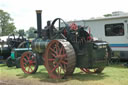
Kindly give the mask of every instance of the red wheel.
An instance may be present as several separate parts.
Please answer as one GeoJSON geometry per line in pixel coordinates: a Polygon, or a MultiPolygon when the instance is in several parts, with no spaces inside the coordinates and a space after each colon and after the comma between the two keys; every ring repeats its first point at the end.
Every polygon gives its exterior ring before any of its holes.
{"type": "Polygon", "coordinates": [[[72,46],[68,41],[64,40],[54,40],[50,42],[47,47],[45,55],[45,66],[47,70],[50,77],[54,79],[58,79],[63,78],[67,76],[72,74],[75,68],[76,59],[74,50],[72,46]]]}
{"type": "Polygon", "coordinates": [[[100,68],[90,69],[84,68],[80,68],[83,72],[90,73],[101,73],[104,69],[104,67],[98,67],[100,68]]]}
{"type": "Polygon", "coordinates": [[[36,57],[32,52],[24,52],[21,57],[20,64],[21,62],[21,67],[24,73],[31,74],[35,73],[37,71],[38,67],[38,65],[36,57]]]}

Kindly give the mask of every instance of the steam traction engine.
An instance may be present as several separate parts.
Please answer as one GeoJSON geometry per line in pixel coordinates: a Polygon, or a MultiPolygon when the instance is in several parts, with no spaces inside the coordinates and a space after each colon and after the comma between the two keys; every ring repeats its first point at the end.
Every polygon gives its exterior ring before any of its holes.
{"type": "Polygon", "coordinates": [[[0,56],[3,56],[3,59],[6,60],[7,58],[7,61],[10,60],[10,57],[9,57],[11,53],[11,50],[15,48],[23,48],[24,47],[25,48],[27,44],[28,41],[26,39],[23,35],[19,33],[19,36],[15,36],[15,34],[9,34],[7,40],[8,41],[0,41],[0,56]]]}
{"type": "Polygon", "coordinates": [[[63,78],[72,74],[73,74],[75,67],[77,67],[84,71],[84,72],[88,72],[101,73],[106,65],[107,65],[110,53],[109,55],[109,53],[108,44],[104,41],[94,41],[92,37],[90,36],[90,32],[87,32],[86,30],[87,28],[86,27],[78,26],[74,23],[69,26],[69,25],[60,18],[56,18],[51,24],[49,20],[47,23],[47,26],[43,29],[42,30],[41,19],[41,10],[37,10],[37,30],[38,36],[32,43],[32,51],[24,52],[21,57],[21,67],[24,73],[32,74],[35,73],[38,68],[39,63],[40,64],[43,64],[46,68],[50,77],[55,79],[59,78],[63,78]],[[91,70],[89,69],[93,69],[93,71],[91,70]],[[57,27],[55,26],[58,25],[57,27]]]}

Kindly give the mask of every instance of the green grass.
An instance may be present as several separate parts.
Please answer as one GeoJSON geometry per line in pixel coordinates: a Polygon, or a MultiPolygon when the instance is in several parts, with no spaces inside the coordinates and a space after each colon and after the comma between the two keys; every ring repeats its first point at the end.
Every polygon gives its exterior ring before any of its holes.
{"type": "Polygon", "coordinates": [[[16,67],[12,67],[8,68],[6,65],[2,64],[0,66],[0,75],[1,79],[3,77],[10,77],[16,79],[14,78],[25,79],[29,79],[40,80],[38,81],[43,82],[58,83],[68,85],[128,85],[128,68],[126,68],[120,64],[116,65],[111,65],[105,68],[104,71],[100,74],[92,74],[80,73],[82,72],[78,69],[80,68],[76,68],[74,74],[70,77],[69,77],[66,79],[56,80],[50,79],[46,70],[44,67],[45,66],[40,66],[36,74],[32,74],[30,75],[24,74],[20,68],[18,69],[14,68],[16,67]]]}

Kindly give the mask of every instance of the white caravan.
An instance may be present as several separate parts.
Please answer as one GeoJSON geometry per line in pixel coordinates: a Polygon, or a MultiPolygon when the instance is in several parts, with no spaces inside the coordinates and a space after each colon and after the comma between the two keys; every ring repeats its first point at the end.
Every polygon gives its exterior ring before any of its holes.
{"type": "Polygon", "coordinates": [[[119,51],[122,59],[128,59],[128,15],[124,15],[126,16],[115,16],[102,18],[96,19],[83,20],[75,21],[68,22],[69,24],[73,22],[74,22],[78,25],[87,26],[89,26],[91,30],[91,34],[95,37],[96,37],[101,40],[107,41],[110,45],[110,47],[111,47],[113,51],[119,51]]]}

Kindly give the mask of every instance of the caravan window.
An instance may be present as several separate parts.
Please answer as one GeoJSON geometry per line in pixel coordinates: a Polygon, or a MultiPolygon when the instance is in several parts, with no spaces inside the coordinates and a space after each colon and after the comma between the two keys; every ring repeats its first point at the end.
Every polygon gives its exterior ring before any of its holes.
{"type": "Polygon", "coordinates": [[[105,27],[105,36],[123,36],[124,34],[124,24],[122,23],[118,23],[114,24],[106,24],[105,27]]]}

